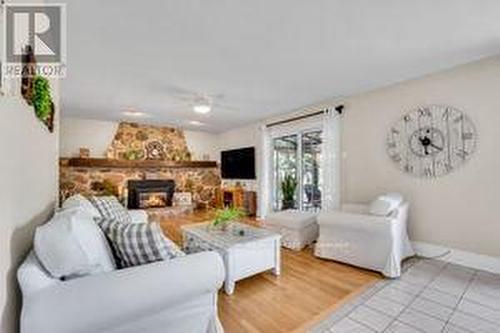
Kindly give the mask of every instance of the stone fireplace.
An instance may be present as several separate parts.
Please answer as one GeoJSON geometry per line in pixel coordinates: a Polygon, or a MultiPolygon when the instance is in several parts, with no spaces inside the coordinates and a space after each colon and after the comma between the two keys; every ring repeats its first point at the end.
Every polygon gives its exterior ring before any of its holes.
{"type": "Polygon", "coordinates": [[[217,202],[216,197],[221,185],[220,172],[216,161],[193,161],[185,140],[183,130],[172,128],[130,123],[121,123],[116,134],[107,151],[107,158],[60,158],[60,192],[61,202],[69,196],[77,193],[88,196],[97,195],[115,195],[126,205],[130,208],[145,208],[149,214],[172,214],[195,208],[207,208],[215,206],[217,202]],[[191,193],[193,203],[189,207],[172,205],[173,192],[191,193]]]}
{"type": "Polygon", "coordinates": [[[175,182],[172,180],[128,180],[128,209],[142,209],[159,208],[172,207],[172,201],[175,190],[175,182]]]}

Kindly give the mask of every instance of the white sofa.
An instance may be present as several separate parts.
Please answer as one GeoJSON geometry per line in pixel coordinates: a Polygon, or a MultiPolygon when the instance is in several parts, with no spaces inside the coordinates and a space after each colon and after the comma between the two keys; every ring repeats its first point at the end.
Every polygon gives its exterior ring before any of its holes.
{"type": "MultiPolygon", "coordinates": [[[[48,273],[33,250],[19,268],[17,274],[23,298],[23,303],[20,321],[21,333],[163,333],[167,332],[204,333],[223,333],[217,314],[217,294],[225,278],[225,269],[220,255],[215,252],[206,252],[178,257],[174,259],[118,270],[111,267],[96,273],[63,281],[48,273]]],[[[85,217],[92,213],[92,208],[83,197],[74,197],[64,205],[65,209],[82,209],[86,210],[85,217]]],[[[143,211],[130,211],[133,223],[147,222],[147,214],[143,211]]],[[[103,251],[105,256],[112,256],[110,252],[103,251]]],[[[60,242],[60,248],[65,249],[64,242],[60,242]]],[[[75,244],[68,238],[63,238],[71,244],[75,244]]],[[[73,228],[68,223],[68,229],[73,228]]],[[[92,243],[97,246],[101,243],[92,243]]],[[[35,236],[35,249],[37,245],[35,236]]]]}
{"type": "Polygon", "coordinates": [[[223,331],[217,317],[217,293],[223,282],[225,276],[223,263],[219,255],[213,252],[204,252],[182,257],[166,262],[159,262],[111,272],[63,281],[50,277],[32,252],[18,270],[18,278],[23,296],[23,306],[21,316],[21,333],[138,333],[193,332],[214,333],[223,331]]]}
{"type": "Polygon", "coordinates": [[[330,259],[381,272],[385,277],[394,278],[401,276],[401,263],[403,259],[415,255],[407,234],[407,221],[409,204],[403,201],[396,209],[387,216],[379,216],[370,214],[368,205],[352,204],[344,205],[340,211],[319,213],[318,219],[320,234],[315,249],[315,255],[322,258],[330,259]]]}
{"type": "Polygon", "coordinates": [[[148,215],[146,211],[144,210],[136,209],[138,210],[128,210],[132,220],[132,223],[148,223],[148,215]]]}

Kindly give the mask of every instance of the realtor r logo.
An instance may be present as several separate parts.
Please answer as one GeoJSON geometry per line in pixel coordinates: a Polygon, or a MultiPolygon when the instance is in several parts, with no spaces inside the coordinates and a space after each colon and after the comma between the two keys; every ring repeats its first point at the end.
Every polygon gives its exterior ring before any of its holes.
{"type": "MultiPolygon", "coordinates": [[[[36,60],[37,66],[41,63],[55,71],[55,65],[64,66],[65,60],[66,45],[65,4],[6,4],[4,8],[4,57],[5,65],[10,66],[17,64],[21,64],[26,53],[26,50],[31,50],[36,60]]],[[[11,68],[7,67],[7,71],[17,72],[14,66],[11,68]]],[[[5,73],[10,76],[16,73],[5,73]]],[[[50,76],[50,73],[42,73],[50,76]]],[[[44,72],[49,69],[45,68],[44,72]]]]}

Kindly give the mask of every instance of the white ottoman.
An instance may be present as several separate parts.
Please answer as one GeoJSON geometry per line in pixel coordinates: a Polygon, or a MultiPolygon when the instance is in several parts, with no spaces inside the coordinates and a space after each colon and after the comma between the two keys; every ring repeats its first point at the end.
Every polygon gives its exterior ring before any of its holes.
{"type": "Polygon", "coordinates": [[[317,222],[316,214],[293,210],[287,210],[270,214],[266,219],[264,225],[269,229],[277,232],[281,234],[281,246],[294,250],[300,250],[317,240],[319,232],[319,228],[317,222]]]}

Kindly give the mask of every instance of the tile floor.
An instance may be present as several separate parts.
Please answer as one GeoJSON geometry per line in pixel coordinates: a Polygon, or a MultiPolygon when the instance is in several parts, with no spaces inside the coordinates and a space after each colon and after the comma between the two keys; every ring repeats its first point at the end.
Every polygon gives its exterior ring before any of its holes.
{"type": "Polygon", "coordinates": [[[500,332],[500,276],[436,260],[413,260],[406,265],[405,271],[399,280],[383,280],[353,301],[345,305],[313,329],[313,333],[370,333],[377,332],[432,333],[436,332],[453,333],[493,333],[500,332]]]}

